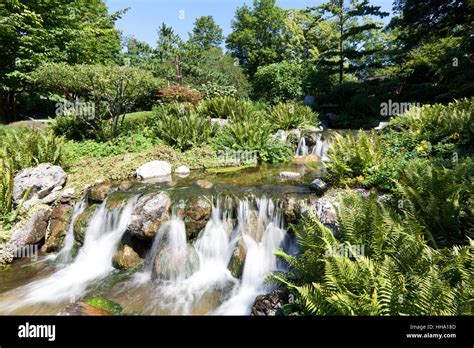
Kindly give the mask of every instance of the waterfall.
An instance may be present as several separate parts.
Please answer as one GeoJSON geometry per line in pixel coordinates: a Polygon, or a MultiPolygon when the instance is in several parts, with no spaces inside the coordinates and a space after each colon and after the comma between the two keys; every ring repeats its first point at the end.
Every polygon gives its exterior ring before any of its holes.
{"type": "Polygon", "coordinates": [[[276,257],[273,252],[281,247],[285,240],[286,232],[283,228],[283,219],[280,211],[276,209],[273,201],[264,197],[257,200],[258,213],[256,226],[251,226],[252,219],[251,212],[248,208],[248,204],[240,204],[238,214],[239,218],[238,225],[247,250],[244,265],[241,283],[234,291],[230,299],[223,303],[215,312],[215,314],[223,315],[248,315],[257,295],[269,291],[268,287],[264,285],[265,279],[268,274],[279,269],[276,257]]]}
{"type": "Polygon", "coordinates": [[[2,309],[13,310],[21,307],[38,303],[56,303],[81,296],[91,282],[103,278],[113,270],[112,257],[124,233],[135,204],[137,198],[133,198],[123,207],[110,210],[106,208],[106,200],[101,204],[94,213],[88,225],[83,245],[74,261],[58,270],[45,279],[38,280],[12,291],[22,294],[20,299],[11,303],[1,305],[2,309]]]}
{"type": "MultiPolygon", "coordinates": [[[[186,227],[182,212],[182,204],[173,206],[171,218],[160,227],[147,254],[143,270],[118,283],[116,288],[105,290],[127,299],[133,305],[138,303],[140,312],[147,314],[214,314],[237,315],[249,314],[256,296],[271,290],[265,283],[267,275],[274,271],[282,270],[284,266],[272,252],[280,248],[290,252],[292,244],[284,228],[282,214],[276,201],[265,197],[237,200],[236,206],[215,198],[209,220],[194,241],[187,241],[186,227]],[[230,267],[238,259],[238,274],[230,267]]],[[[9,313],[35,305],[47,304],[61,306],[68,300],[78,299],[91,292],[92,286],[112,272],[113,268],[111,260],[125,231],[137,199],[135,197],[119,208],[107,209],[106,202],[102,203],[91,216],[85,236],[84,243],[73,261],[56,264],[54,272],[43,278],[20,287],[0,296],[0,307],[3,312],[9,313]]],[[[69,260],[74,242],[73,227],[69,227],[64,248],[57,255],[69,260]]],[[[73,219],[84,210],[85,203],[78,203],[73,210],[73,219]]]]}
{"type": "Polygon", "coordinates": [[[306,145],[306,141],[304,137],[305,136],[302,136],[299,142],[296,152],[295,157],[303,157],[308,155],[308,146],[306,145]]]}
{"type": "Polygon", "coordinates": [[[327,156],[327,152],[329,148],[328,142],[324,139],[322,134],[318,134],[318,137],[315,145],[312,150],[312,154],[320,157],[322,161],[328,161],[329,159],[327,156]]]}
{"type": "MultiPolygon", "coordinates": [[[[224,209],[222,202],[217,201],[213,206],[210,219],[193,244],[199,260],[196,268],[191,275],[184,274],[154,283],[154,292],[147,307],[147,312],[154,313],[188,314],[207,313],[232,315],[241,314],[249,314],[256,296],[261,293],[265,293],[269,288],[264,285],[265,279],[270,272],[280,269],[273,252],[284,244],[286,233],[283,227],[282,214],[270,198],[258,198],[254,202],[246,199],[238,202],[235,219],[232,218],[232,211],[224,209]],[[245,245],[246,253],[241,279],[234,278],[228,268],[229,262],[240,238],[245,245]],[[253,208],[255,203],[257,209],[253,208]]],[[[185,226],[180,217],[174,215],[171,220],[163,225],[157,235],[147,258],[145,270],[134,277],[133,284],[129,291],[148,282],[152,278],[154,262],[158,250],[169,244],[166,235],[180,236],[179,242],[174,245],[172,254],[178,253],[178,249],[183,250],[185,246],[183,239],[185,235],[185,226]]]]}
{"type": "Polygon", "coordinates": [[[74,225],[73,223],[78,216],[83,213],[87,206],[87,202],[83,199],[80,201],[75,203],[71,214],[70,223],[65,238],[63,247],[56,256],[56,260],[65,263],[71,261],[72,257],[72,251],[74,244],[74,225]]]}

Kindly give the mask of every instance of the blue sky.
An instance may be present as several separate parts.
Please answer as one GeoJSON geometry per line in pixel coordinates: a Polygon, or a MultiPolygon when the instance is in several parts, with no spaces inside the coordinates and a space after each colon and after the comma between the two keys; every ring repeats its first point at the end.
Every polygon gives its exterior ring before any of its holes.
{"type": "MultiPolygon", "coordinates": [[[[164,22],[175,30],[182,38],[187,39],[189,33],[192,29],[194,21],[198,17],[208,15],[212,15],[217,24],[223,29],[225,35],[229,34],[231,30],[231,21],[234,16],[236,8],[245,4],[251,5],[253,0],[105,0],[110,12],[114,12],[118,10],[130,7],[130,10],[116,24],[119,29],[121,29],[126,36],[133,36],[139,40],[147,42],[154,47],[157,39],[156,29],[164,22]]],[[[285,9],[292,8],[303,8],[321,4],[324,0],[277,0],[277,5],[285,9]]],[[[381,6],[384,11],[391,12],[392,0],[372,0],[371,4],[381,6]]]]}

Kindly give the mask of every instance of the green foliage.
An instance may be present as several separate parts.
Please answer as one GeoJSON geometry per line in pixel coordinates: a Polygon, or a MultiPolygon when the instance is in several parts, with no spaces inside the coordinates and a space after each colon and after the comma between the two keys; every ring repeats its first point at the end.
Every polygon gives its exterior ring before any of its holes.
{"type": "Polygon", "coordinates": [[[235,18],[232,22],[232,33],[228,36],[226,41],[227,47],[234,57],[238,59],[238,63],[243,67],[248,76],[253,77],[259,67],[274,63],[279,62],[284,54],[285,50],[282,44],[282,33],[284,29],[284,25],[285,11],[279,7],[275,5],[276,0],[254,0],[252,9],[245,5],[236,9],[235,18]]]}
{"type": "Polygon", "coordinates": [[[79,157],[97,157],[101,158],[106,157],[128,153],[139,153],[153,147],[154,143],[151,137],[148,137],[140,133],[124,133],[118,137],[104,142],[99,142],[94,140],[74,141],[69,141],[65,143],[64,156],[67,163],[79,157]]]}
{"type": "Polygon", "coordinates": [[[64,139],[60,137],[56,137],[53,133],[36,131],[24,130],[7,134],[3,140],[3,145],[0,151],[0,158],[11,160],[11,164],[15,172],[28,167],[36,166],[41,163],[48,163],[60,165],[62,163],[64,139]]]}
{"type": "Polygon", "coordinates": [[[216,148],[224,151],[228,150],[247,151],[254,152],[260,162],[281,162],[288,161],[292,156],[292,152],[288,144],[279,142],[271,137],[272,127],[264,113],[253,108],[248,104],[242,104],[241,108],[232,110],[229,125],[219,130],[216,137],[213,141],[216,148]]]}
{"type": "Polygon", "coordinates": [[[433,142],[437,142],[447,138],[452,142],[456,142],[462,144],[468,144],[472,146],[474,139],[474,98],[469,99],[465,98],[464,99],[453,102],[446,106],[441,104],[425,105],[420,108],[414,108],[400,116],[395,118],[391,121],[391,125],[395,127],[403,127],[425,139],[433,142]]]}
{"type": "Polygon", "coordinates": [[[232,85],[228,86],[222,86],[217,83],[209,82],[197,87],[198,90],[203,94],[203,98],[208,100],[209,99],[227,97],[236,97],[237,93],[237,89],[232,85]]]}
{"type": "Polygon", "coordinates": [[[223,35],[222,30],[215,22],[212,16],[201,16],[195,20],[193,30],[190,36],[190,41],[198,46],[203,49],[208,49],[212,47],[217,47],[221,45],[224,39],[223,35]]]}
{"type": "Polygon", "coordinates": [[[426,161],[413,161],[402,169],[400,177],[396,183],[400,196],[399,206],[407,213],[410,218],[416,220],[425,227],[426,238],[433,247],[443,247],[467,243],[467,238],[474,239],[474,207],[473,203],[474,191],[474,181],[472,177],[474,170],[473,161],[454,165],[452,169],[434,167],[426,161]]]}
{"type": "Polygon", "coordinates": [[[4,158],[0,157],[0,220],[4,220],[5,216],[11,212],[12,208],[12,199],[14,179],[15,173],[12,159],[4,158]]]}
{"type": "Polygon", "coordinates": [[[269,115],[270,121],[274,127],[275,130],[280,129],[286,130],[298,128],[305,125],[310,125],[315,126],[317,123],[318,114],[313,112],[310,107],[299,104],[293,103],[280,103],[274,107],[269,115]]]}
{"type": "Polygon", "coordinates": [[[236,117],[240,117],[238,115],[244,115],[249,112],[251,112],[254,108],[251,102],[246,101],[237,99],[232,97],[221,97],[217,98],[214,98],[202,101],[198,106],[197,110],[200,114],[207,117],[225,119],[236,118],[232,115],[237,115],[236,117]]]}
{"type": "Polygon", "coordinates": [[[119,31],[114,28],[114,23],[125,11],[109,14],[105,2],[101,0],[93,0],[89,1],[81,0],[72,2],[68,0],[43,1],[13,0],[0,3],[0,17],[2,21],[2,29],[0,33],[0,50],[2,54],[0,58],[0,117],[5,116],[7,121],[13,121],[17,108],[23,105],[17,105],[20,92],[29,86],[29,73],[42,64],[48,62],[65,62],[69,64],[86,64],[107,63],[113,60],[120,50],[119,31]]]}
{"type": "Polygon", "coordinates": [[[259,67],[254,77],[253,85],[254,89],[254,96],[258,99],[262,99],[274,104],[290,100],[297,100],[303,98],[303,88],[302,84],[303,80],[303,70],[301,66],[295,63],[282,62],[259,67]]]}
{"type": "Polygon", "coordinates": [[[280,251],[276,253],[290,264],[290,272],[273,274],[273,278],[287,285],[296,296],[295,304],[286,306],[284,311],[315,315],[472,315],[472,296],[474,292],[472,278],[472,265],[473,257],[468,247],[455,247],[437,250],[427,246],[423,238],[423,227],[412,220],[404,220],[394,212],[380,205],[374,196],[367,198],[354,193],[341,196],[338,210],[341,236],[338,240],[333,236],[332,232],[314,217],[307,217],[294,229],[300,246],[300,254],[293,257],[280,251]]]}
{"type": "Polygon", "coordinates": [[[119,127],[123,125],[126,113],[130,112],[139,100],[145,97],[151,97],[156,90],[162,85],[162,81],[153,77],[150,72],[127,66],[82,65],[68,66],[64,64],[45,64],[36,70],[31,76],[39,86],[62,95],[67,99],[74,100],[78,98],[93,104],[92,116],[83,117],[65,121],[70,123],[83,122],[86,128],[90,127],[91,119],[97,124],[101,124],[102,120],[110,120],[110,137],[119,135],[119,127]]]}
{"type": "Polygon", "coordinates": [[[344,135],[336,134],[333,138],[333,142],[328,153],[330,160],[328,164],[328,169],[330,172],[333,180],[336,184],[361,185],[371,170],[376,166],[380,164],[380,154],[378,149],[379,137],[374,133],[367,133],[363,131],[359,131],[356,135],[350,132],[344,135]]]}
{"type": "Polygon", "coordinates": [[[168,106],[159,107],[155,109],[155,121],[153,127],[156,136],[167,144],[181,150],[187,150],[193,147],[202,145],[208,143],[210,138],[216,131],[215,126],[211,125],[210,118],[201,116],[193,108],[187,108],[182,104],[175,103],[168,106]]]}

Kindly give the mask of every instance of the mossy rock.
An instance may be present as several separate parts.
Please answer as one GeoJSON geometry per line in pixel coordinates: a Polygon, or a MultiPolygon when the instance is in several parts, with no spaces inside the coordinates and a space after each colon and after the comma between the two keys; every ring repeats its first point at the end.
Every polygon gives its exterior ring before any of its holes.
{"type": "Polygon", "coordinates": [[[234,278],[241,278],[243,273],[244,264],[245,264],[246,253],[246,249],[245,244],[242,237],[240,237],[235,248],[231,258],[228,265],[228,268],[234,278]]]}
{"type": "Polygon", "coordinates": [[[106,206],[107,209],[115,209],[120,208],[126,205],[131,196],[130,193],[124,192],[114,192],[108,196],[105,207],[106,206]]]}
{"type": "Polygon", "coordinates": [[[93,297],[89,297],[91,298],[86,299],[85,303],[94,307],[100,309],[107,311],[115,315],[119,315],[122,313],[123,309],[120,304],[117,303],[103,297],[97,296],[93,297]]]}
{"type": "Polygon", "coordinates": [[[79,215],[73,222],[73,228],[75,240],[81,245],[83,244],[84,240],[85,234],[87,230],[90,220],[91,217],[95,211],[97,207],[97,205],[96,204],[92,204],[84,210],[84,212],[79,215]]]}

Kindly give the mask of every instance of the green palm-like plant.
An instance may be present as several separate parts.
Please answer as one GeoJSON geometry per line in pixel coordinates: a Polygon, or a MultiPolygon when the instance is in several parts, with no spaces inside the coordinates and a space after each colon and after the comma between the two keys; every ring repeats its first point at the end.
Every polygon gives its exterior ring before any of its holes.
{"type": "Polygon", "coordinates": [[[3,140],[3,145],[0,151],[0,157],[11,159],[15,172],[28,167],[35,166],[41,163],[61,164],[63,159],[64,138],[60,137],[56,137],[52,132],[47,132],[24,130],[7,134],[3,140]]]}

